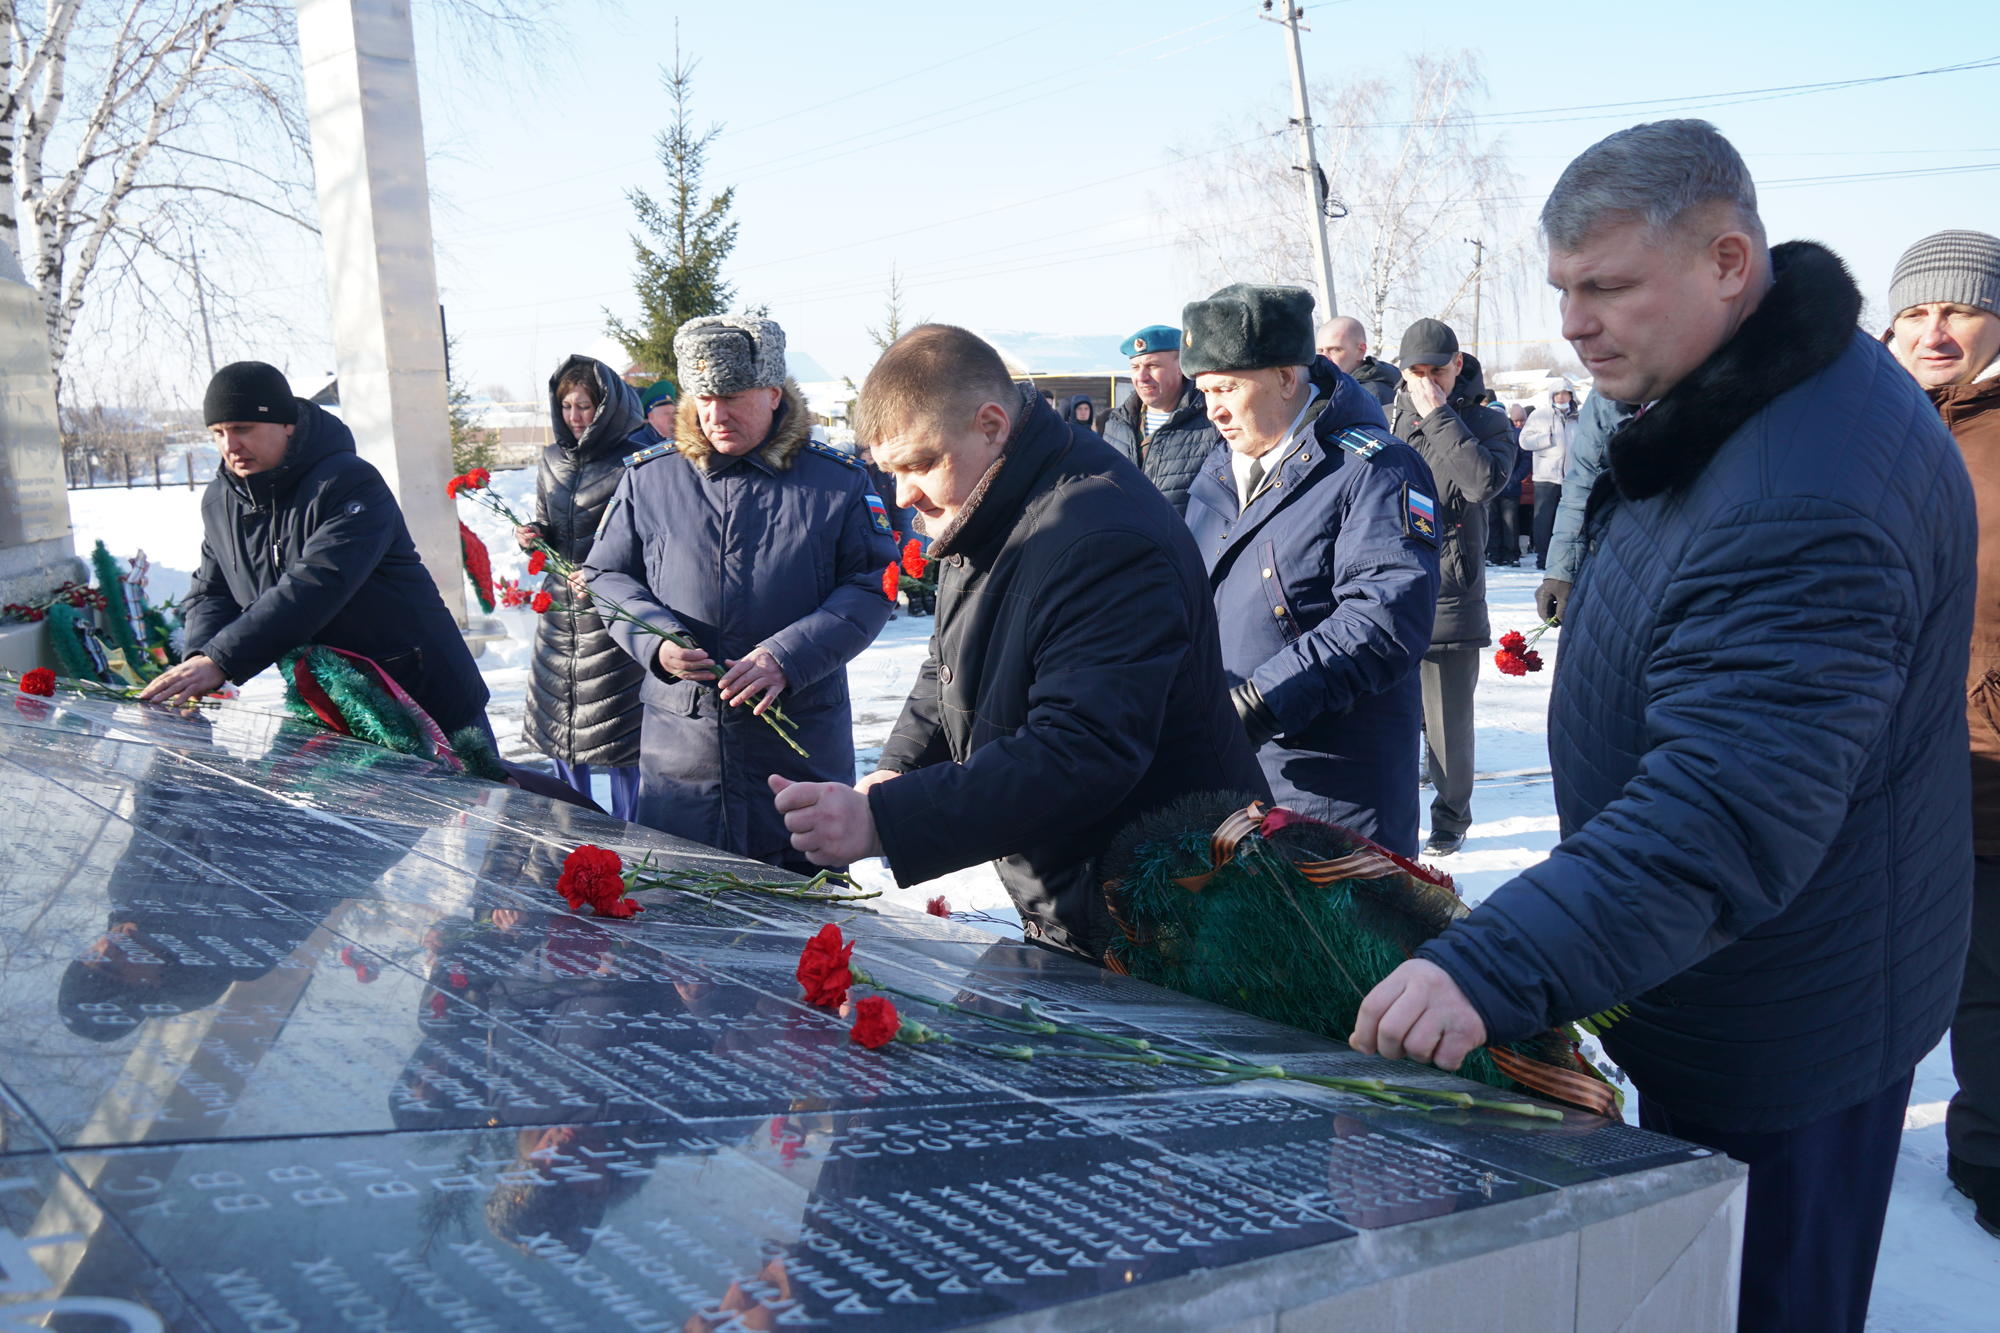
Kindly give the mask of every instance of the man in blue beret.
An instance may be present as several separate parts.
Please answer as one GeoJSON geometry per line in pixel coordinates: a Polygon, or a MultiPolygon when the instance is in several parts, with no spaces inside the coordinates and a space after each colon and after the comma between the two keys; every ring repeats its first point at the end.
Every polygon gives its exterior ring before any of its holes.
{"type": "Polygon", "coordinates": [[[1103,437],[1144,471],[1179,513],[1185,513],[1189,486],[1204,459],[1222,439],[1207,418],[1204,396],[1181,370],[1181,330],[1170,326],[1152,324],[1123,341],[1120,353],[1129,359],[1135,390],[1105,419],[1103,437]]]}
{"type": "Polygon", "coordinates": [[[1419,663],[1428,649],[1439,583],[1438,505],[1431,471],[1417,451],[1391,434],[1375,398],[1315,350],[1311,294],[1299,288],[1236,284],[1184,309],[1181,363],[1199,385],[1220,437],[1190,486],[1185,518],[1209,571],[1233,701],[1278,804],[1351,829],[1406,857],[1415,856],[1418,827],[1418,750],[1422,710],[1419,663]]]}

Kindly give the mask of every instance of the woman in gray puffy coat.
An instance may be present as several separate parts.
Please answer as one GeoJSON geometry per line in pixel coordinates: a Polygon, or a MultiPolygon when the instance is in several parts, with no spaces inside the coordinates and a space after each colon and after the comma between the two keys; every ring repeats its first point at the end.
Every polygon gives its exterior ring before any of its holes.
{"type": "MultiPolygon", "coordinates": [[[[543,585],[557,603],[539,618],[525,716],[525,738],[531,746],[550,757],[560,778],[588,797],[594,767],[609,770],[612,814],[628,821],[636,815],[639,781],[642,668],[609,638],[598,615],[551,570],[543,585]]],[[[645,423],[635,391],[601,361],[572,354],[550,379],[554,443],[545,448],[538,470],[536,521],[516,531],[524,549],[541,539],[566,560],[580,565],[588,555],[598,526],[624,472],[624,458],[645,443],[632,438],[645,423]]]]}

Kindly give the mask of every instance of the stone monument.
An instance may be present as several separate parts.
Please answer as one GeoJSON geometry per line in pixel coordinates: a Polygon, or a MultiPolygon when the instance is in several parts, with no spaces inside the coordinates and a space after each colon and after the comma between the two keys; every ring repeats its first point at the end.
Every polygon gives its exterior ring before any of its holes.
{"type": "MultiPolygon", "coordinates": [[[[10,249],[0,245],[0,604],[41,598],[63,581],[85,578],[85,567],[74,556],[52,370],[39,298],[10,249]]],[[[39,665],[45,628],[37,625],[0,625],[0,669],[19,671],[39,665]]]]}
{"type": "Polygon", "coordinates": [[[738,1330],[778,1328],[1720,1330],[1733,1329],[1745,1171],[1710,1151],[1578,1112],[1554,1121],[1383,1106],[1352,1093],[1272,1080],[1222,1083],[1203,1070],[1050,1055],[1081,1040],[1058,1034],[1025,1062],[954,1047],[855,1046],[846,1016],[807,1006],[792,973],[803,940],[834,919],[878,980],[960,1009],[904,1008],[960,1040],[996,1040],[975,1014],[1040,1013],[1114,1034],[1317,1073],[1360,1074],[1437,1088],[1470,1086],[923,914],[656,890],[628,922],[568,915],[552,888],[566,852],[585,841],[661,865],[776,875],[765,867],[233,704],[197,715],[68,698],[0,701],[0,762],[13,815],[0,829],[0,1326],[139,1329],[738,1330]]]}

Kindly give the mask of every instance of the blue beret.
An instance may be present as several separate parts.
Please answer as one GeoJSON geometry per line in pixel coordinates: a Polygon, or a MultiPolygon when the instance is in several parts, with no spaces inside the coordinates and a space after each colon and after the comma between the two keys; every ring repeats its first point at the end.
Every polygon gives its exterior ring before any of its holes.
{"type": "Polygon", "coordinates": [[[1180,330],[1171,326],[1153,325],[1142,329],[1124,341],[1120,347],[1121,355],[1130,358],[1144,353],[1179,350],[1181,343],[1180,330]]]}

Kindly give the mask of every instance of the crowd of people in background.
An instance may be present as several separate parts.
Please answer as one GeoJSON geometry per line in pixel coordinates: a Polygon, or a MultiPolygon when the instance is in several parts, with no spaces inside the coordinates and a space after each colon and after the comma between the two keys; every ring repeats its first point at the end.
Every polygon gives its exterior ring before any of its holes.
{"type": "MultiPolygon", "coordinates": [[[[1120,830],[1183,795],[1226,789],[1353,829],[1400,856],[1450,857],[1473,825],[1475,687],[1492,637],[1484,571],[1535,556],[1540,614],[1562,628],[1548,732],[1562,842],[1374,988],[1351,1041],[1360,1050],[1454,1066],[1472,1049],[1617,1007],[1604,1044],[1638,1089],[1641,1122],[1749,1163],[1741,1327],[1861,1330],[1914,1066],[1950,1025],[1961,1091],[1950,1107],[1950,1176],[2000,1237],[2000,238],[1946,230],[1915,243],[1891,276],[1887,333],[1860,330],[1861,293],[1840,259],[1813,243],[1769,244],[1743,159],[1709,124],[1681,119],[1614,133],[1569,164],[1540,215],[1566,335],[1590,380],[1501,406],[1448,322],[1417,319],[1384,361],[1351,317],[1320,322],[1302,288],[1234,283],[1125,339],[1132,392],[1108,411],[1013,380],[995,349],[959,327],[926,323],[887,348],[860,390],[854,456],[817,439],[776,321],[744,315],[693,319],[673,340],[679,375],[635,391],[603,363],[572,356],[550,378],[552,429],[523,546],[546,543],[582,572],[547,576],[566,604],[538,626],[526,735],[579,802],[604,770],[616,814],[801,872],[879,856],[902,885],[995,861],[1033,944],[1099,962],[1113,931],[1095,865],[1120,830]],[[857,780],[846,671],[894,611],[883,571],[915,536],[938,571],[930,653],[876,769],[857,780]],[[796,745],[762,716],[782,699],[796,745]],[[1432,793],[1421,846],[1420,759],[1432,793]]],[[[444,726],[485,728],[486,689],[410,542],[394,498],[336,419],[297,399],[272,367],[242,362],[218,373],[204,405],[224,462],[204,501],[205,554],[188,601],[187,658],[146,691],[170,701],[248,678],[307,641],[370,656],[444,726]]]]}

